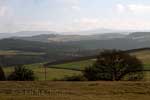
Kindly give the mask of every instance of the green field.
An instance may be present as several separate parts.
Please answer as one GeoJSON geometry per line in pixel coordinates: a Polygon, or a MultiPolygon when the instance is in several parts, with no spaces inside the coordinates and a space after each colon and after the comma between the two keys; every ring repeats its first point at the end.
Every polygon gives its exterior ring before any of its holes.
{"type": "Polygon", "coordinates": [[[67,63],[54,65],[49,66],[49,68],[55,68],[64,69],[77,70],[82,70],[86,67],[92,65],[95,61],[95,59],[88,59],[90,60],[86,60],[74,62],[67,63]]]}
{"type": "MultiPolygon", "coordinates": [[[[94,64],[95,60],[96,59],[90,59],[88,60],[78,61],[61,64],[54,65],[50,65],[49,68],[65,69],[76,70],[82,70],[86,67],[92,65],[93,62],[94,64]]],[[[142,61],[143,65],[144,65],[144,69],[146,70],[150,70],[150,50],[143,50],[145,51],[140,51],[131,53],[131,55],[135,56],[142,61]]],[[[145,76],[144,80],[148,80],[149,82],[150,78],[150,71],[145,71],[144,74],[145,72],[145,76]]]]}
{"type": "MultiPolygon", "coordinates": [[[[67,76],[69,76],[78,75],[82,73],[79,71],[72,70],[62,69],[48,68],[46,68],[46,71],[47,75],[46,73],[47,78],[46,79],[49,80],[61,79],[67,76]]],[[[37,78],[37,80],[45,80],[45,72],[45,68],[41,65],[43,64],[33,64],[31,65],[27,65],[28,68],[33,70],[35,74],[35,75],[37,78]]],[[[6,76],[10,74],[13,70],[13,67],[6,67],[8,68],[4,68],[4,70],[6,74],[6,76]]]]}
{"type": "MultiPolygon", "coordinates": [[[[64,78],[65,76],[69,76],[81,74],[81,70],[82,70],[86,67],[91,65],[93,65],[91,64],[95,62],[95,59],[91,59],[87,60],[77,61],[61,64],[53,65],[48,66],[46,73],[47,71],[47,80],[51,80],[60,79],[64,78]]],[[[131,53],[131,55],[133,55],[140,59],[143,63],[144,65],[144,69],[146,70],[150,70],[150,51],[139,51],[137,52],[131,53]]],[[[45,63],[36,63],[38,64],[33,64],[27,65],[25,66],[33,70],[39,81],[40,80],[44,80],[45,78],[45,71],[43,65],[45,63]]],[[[13,67],[6,67],[8,68],[4,68],[4,70],[6,74],[6,75],[11,74],[9,73],[13,71],[13,67]]],[[[150,71],[145,71],[145,76],[144,80],[148,80],[149,82],[150,78],[150,71]]]]}
{"type": "Polygon", "coordinates": [[[126,81],[122,82],[108,82],[110,81],[104,82],[60,82],[44,81],[24,82],[9,82],[5,81],[7,82],[0,82],[0,100],[149,100],[150,98],[150,87],[149,82],[130,82],[126,81]]]}
{"type": "Polygon", "coordinates": [[[0,55],[10,56],[15,55],[34,55],[32,56],[37,55],[44,55],[46,53],[38,52],[39,53],[33,52],[26,52],[14,50],[0,50],[0,55]]]}
{"type": "MultiPolygon", "coordinates": [[[[95,59],[91,59],[87,60],[77,61],[61,64],[53,65],[48,66],[51,68],[56,68],[65,69],[78,70],[82,70],[86,67],[92,65],[95,61],[95,59]]],[[[150,68],[150,50],[143,50],[145,51],[140,51],[131,53],[131,55],[135,56],[140,60],[141,60],[145,68],[148,69],[150,68]]]]}

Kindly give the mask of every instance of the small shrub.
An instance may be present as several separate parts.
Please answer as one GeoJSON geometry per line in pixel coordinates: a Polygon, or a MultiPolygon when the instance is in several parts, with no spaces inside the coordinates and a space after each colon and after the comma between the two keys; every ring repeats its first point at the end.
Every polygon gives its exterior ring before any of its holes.
{"type": "Polygon", "coordinates": [[[1,66],[0,69],[0,81],[4,81],[5,79],[5,75],[3,70],[1,66]]]}
{"type": "Polygon", "coordinates": [[[14,72],[13,72],[9,75],[7,79],[13,81],[31,81],[35,80],[34,72],[32,70],[28,69],[23,66],[17,66],[14,68],[14,72]]]}

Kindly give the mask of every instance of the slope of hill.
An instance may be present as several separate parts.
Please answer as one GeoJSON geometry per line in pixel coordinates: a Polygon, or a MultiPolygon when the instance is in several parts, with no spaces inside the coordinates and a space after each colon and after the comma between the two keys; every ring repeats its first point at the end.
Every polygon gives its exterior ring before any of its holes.
{"type": "MultiPolygon", "coordinates": [[[[59,61],[51,63],[48,63],[46,68],[47,74],[47,80],[51,80],[64,78],[64,77],[68,76],[77,75],[81,74],[81,72],[84,68],[89,66],[93,64],[95,62],[95,58],[97,58],[93,56],[92,58],[85,57],[81,59],[81,58],[70,61],[69,59],[67,63],[67,59],[65,62],[61,61],[61,62],[59,61]]],[[[144,65],[145,75],[144,80],[149,81],[150,79],[150,63],[149,59],[150,55],[150,49],[136,49],[138,50],[126,51],[128,52],[132,55],[137,56],[137,58],[138,58],[142,61],[144,65]]],[[[44,72],[45,68],[44,66],[46,63],[47,62],[43,63],[30,64],[28,65],[29,64],[24,65],[30,69],[32,69],[38,78],[40,80],[44,80],[45,76],[45,70],[44,72]]],[[[5,67],[4,70],[6,75],[8,75],[13,69],[13,67],[5,67]]]]}
{"type": "MultiPolygon", "coordinates": [[[[115,49],[128,50],[133,49],[150,47],[150,38],[149,40],[150,33],[148,32],[138,32],[127,35],[125,35],[118,33],[109,33],[105,34],[87,35],[86,36],[80,35],[67,35],[53,34],[49,34],[45,32],[45,35],[41,35],[28,37],[19,37],[4,39],[0,40],[0,50],[11,50],[25,52],[29,52],[44,53],[44,55],[37,56],[33,59],[37,59],[34,61],[41,61],[39,62],[48,61],[54,61],[62,59],[67,59],[79,57],[95,55],[99,53],[101,49],[115,49]]],[[[19,57],[18,59],[28,58],[27,59],[34,57],[33,56],[28,57],[22,56],[21,58],[19,57]]],[[[34,35],[36,33],[35,31],[34,35]]],[[[11,61],[10,58],[9,61],[11,61]]],[[[29,33],[31,32],[26,32],[29,33]]]]}
{"type": "Polygon", "coordinates": [[[132,49],[141,48],[150,47],[150,42],[149,44],[150,38],[150,32],[136,32],[130,33],[128,36],[127,34],[115,33],[97,34],[93,35],[61,35],[54,32],[49,33],[45,31],[46,32],[36,31],[30,32],[23,31],[25,32],[18,32],[17,34],[21,33],[26,34],[24,33],[30,34],[35,34],[36,33],[41,35],[30,36],[24,37],[11,37],[14,39],[18,39],[33,42],[38,41],[36,42],[50,43],[52,44],[53,42],[53,45],[60,44],[60,43],[64,45],[64,44],[76,46],[76,48],[81,49],[81,50],[84,49],[88,50],[95,49],[123,49],[127,50],[128,49],[132,49]],[[44,33],[46,34],[41,34],[44,33]]]}
{"type": "Polygon", "coordinates": [[[17,39],[25,40],[30,41],[46,42],[49,43],[61,43],[70,44],[78,46],[78,48],[85,49],[118,49],[134,49],[139,48],[150,47],[150,42],[149,44],[150,38],[150,32],[135,32],[128,35],[127,34],[115,33],[98,34],[92,35],[68,35],[52,34],[40,35],[29,37],[17,37],[17,39]]]}
{"type": "Polygon", "coordinates": [[[12,37],[13,39],[17,39],[29,41],[35,41],[42,42],[46,42],[46,43],[50,42],[49,39],[50,38],[54,38],[60,35],[54,34],[43,34],[41,35],[32,36],[20,37],[12,37]]]}
{"type": "Polygon", "coordinates": [[[49,61],[54,61],[56,60],[69,58],[85,56],[89,55],[93,55],[95,52],[89,50],[79,49],[81,48],[77,45],[73,45],[69,43],[48,43],[28,41],[16,39],[2,39],[4,40],[0,40],[0,50],[5,51],[13,51],[26,52],[31,52],[38,55],[23,55],[19,54],[15,55],[6,55],[0,56],[1,60],[2,59],[4,63],[5,61],[4,65],[18,64],[35,63],[49,61]],[[42,55],[39,54],[43,53],[42,54],[42,55]]]}
{"type": "Polygon", "coordinates": [[[21,39],[30,41],[34,41],[49,42],[54,41],[59,42],[74,41],[91,40],[105,40],[115,38],[126,38],[130,39],[143,41],[144,39],[148,40],[150,37],[150,32],[129,32],[113,31],[108,31],[106,30],[108,29],[103,29],[107,31],[106,32],[104,30],[103,32],[99,30],[96,30],[96,34],[95,31],[83,31],[83,33],[88,33],[86,34],[90,33],[90,35],[83,35],[82,36],[82,32],[78,32],[72,33],[73,32],[68,33],[62,32],[44,31],[24,31],[13,33],[0,33],[0,39],[5,38],[9,38],[11,37],[17,39],[21,39]],[[129,33],[131,34],[126,34],[129,33]],[[81,35],[79,35],[80,33],[81,35]]]}
{"type": "Polygon", "coordinates": [[[150,42],[150,32],[135,32],[130,34],[126,37],[133,39],[134,40],[136,40],[141,42],[145,41],[150,42]]]}
{"type": "Polygon", "coordinates": [[[29,41],[33,41],[46,42],[64,42],[77,41],[92,40],[107,40],[115,38],[122,38],[126,36],[125,34],[117,33],[110,33],[102,34],[86,35],[65,35],[57,34],[51,33],[53,34],[43,34],[31,36],[23,37],[13,37],[11,38],[25,40],[29,41]]]}
{"type": "MultiPolygon", "coordinates": [[[[93,40],[107,40],[119,38],[124,38],[129,39],[142,41],[149,40],[150,38],[150,32],[131,32],[130,34],[126,34],[121,32],[110,32],[104,33],[106,32],[101,33],[97,33],[92,35],[70,35],[71,33],[69,34],[68,32],[67,34],[63,33],[52,32],[42,31],[25,31],[21,32],[17,32],[16,34],[16,37],[12,37],[14,38],[26,40],[31,41],[48,42],[61,42],[76,41],[93,40]],[[23,33],[24,35],[24,36],[22,35],[23,33]],[[35,35],[36,34],[38,35],[35,35]],[[20,37],[21,36],[23,37],[20,37]]],[[[11,34],[10,36],[12,36],[11,34]]]]}
{"type": "Polygon", "coordinates": [[[19,31],[21,32],[9,33],[0,33],[0,39],[8,38],[15,37],[30,37],[43,34],[57,34],[57,32],[51,31],[19,31]]]}
{"type": "Polygon", "coordinates": [[[134,33],[127,35],[125,35],[117,33],[112,33],[92,35],[82,36],[84,35],[67,35],[51,34],[39,35],[30,37],[15,37],[15,39],[18,38],[17,39],[33,42],[35,41],[42,42],[50,43],[54,45],[59,44],[64,45],[71,45],[76,47],[77,48],[82,50],[83,49],[89,50],[92,49],[126,49],[134,49],[139,48],[150,47],[149,39],[150,35],[150,33],[148,32],[137,32],[139,33],[134,33]]]}
{"type": "Polygon", "coordinates": [[[0,39],[9,38],[15,36],[11,33],[0,33],[0,39]]]}
{"type": "MultiPolygon", "coordinates": [[[[51,68],[65,69],[76,70],[82,70],[86,67],[91,65],[91,64],[95,62],[96,56],[93,56],[89,57],[84,57],[76,59],[68,60],[67,62],[67,60],[63,62],[64,61],[58,61],[50,63],[45,64],[45,65],[50,67],[51,68]]],[[[150,60],[149,62],[150,56],[150,48],[144,48],[142,49],[138,49],[126,51],[124,52],[127,52],[133,56],[135,56],[140,60],[141,60],[145,67],[145,69],[146,69],[150,70],[150,60]]]]}

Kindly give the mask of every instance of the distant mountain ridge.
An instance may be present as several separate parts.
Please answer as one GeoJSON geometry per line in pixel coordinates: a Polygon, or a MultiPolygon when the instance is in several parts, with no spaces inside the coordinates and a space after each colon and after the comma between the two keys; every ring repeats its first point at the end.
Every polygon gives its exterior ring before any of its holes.
{"type": "Polygon", "coordinates": [[[115,38],[124,38],[126,35],[118,33],[105,33],[107,34],[103,34],[87,35],[69,35],[53,34],[43,34],[34,36],[22,37],[13,37],[11,38],[24,40],[31,41],[46,42],[62,42],[77,41],[92,40],[107,40],[115,38]]]}
{"type": "Polygon", "coordinates": [[[95,40],[104,40],[119,39],[119,38],[122,39],[126,39],[135,40],[140,42],[141,41],[150,41],[150,32],[134,32],[129,34],[115,33],[106,33],[102,34],[86,35],[65,35],[53,33],[51,34],[42,34],[33,36],[19,37],[13,37],[11,38],[24,40],[31,41],[46,42],[64,42],[79,41],[95,40]]]}
{"type": "Polygon", "coordinates": [[[56,44],[66,44],[77,45],[75,46],[79,48],[90,49],[97,49],[102,48],[107,49],[111,48],[116,49],[133,49],[137,48],[150,47],[150,32],[134,32],[129,34],[113,33],[98,34],[92,35],[69,35],[51,34],[43,34],[34,36],[22,37],[13,37],[9,39],[16,39],[33,42],[51,43],[56,44]]]}
{"type": "Polygon", "coordinates": [[[19,31],[21,32],[9,33],[0,33],[0,39],[8,38],[15,37],[30,37],[43,34],[59,34],[57,32],[51,31],[19,31]]]}
{"type": "Polygon", "coordinates": [[[74,45],[79,48],[84,49],[104,49],[102,48],[111,49],[133,49],[146,47],[150,47],[150,32],[131,32],[130,34],[114,33],[97,34],[91,35],[67,35],[60,34],[56,32],[42,31],[35,31],[33,32],[29,31],[22,31],[24,32],[16,33],[17,34],[24,34],[27,32],[27,34],[33,33],[31,34],[34,36],[19,36],[17,37],[13,36],[9,39],[16,39],[33,42],[51,43],[56,44],[61,44],[61,43],[65,44],[74,45]],[[38,35],[33,35],[34,34],[40,34],[38,35]],[[45,34],[42,34],[43,33],[45,34]]]}
{"type": "Polygon", "coordinates": [[[30,52],[34,52],[37,54],[43,53],[45,55],[29,56],[17,55],[14,57],[6,56],[5,59],[10,64],[14,64],[14,62],[18,64],[23,64],[36,62],[51,61],[55,61],[65,59],[73,59],[79,57],[89,56],[98,54],[101,50],[106,49],[113,49],[128,50],[142,48],[150,48],[150,32],[135,32],[128,35],[117,33],[98,34],[92,35],[69,35],[51,34],[47,34],[34,36],[22,37],[14,37],[0,40],[0,50],[7,51],[11,51],[30,52]]]}
{"type": "Polygon", "coordinates": [[[89,35],[94,34],[92,35],[97,34],[112,33],[120,33],[129,32],[131,31],[119,30],[112,29],[102,28],[97,28],[99,29],[83,30],[85,31],[81,30],[83,31],[71,32],[63,32],[49,31],[22,31],[10,33],[0,33],[0,39],[14,37],[29,37],[38,35],[49,34],[53,34],[68,35],[89,35]]]}
{"type": "Polygon", "coordinates": [[[94,34],[92,35],[98,34],[111,33],[124,33],[133,32],[130,30],[120,30],[114,29],[100,28],[96,28],[98,29],[85,30],[74,32],[64,32],[64,34],[74,34],[87,35],[91,35],[94,34]]]}
{"type": "Polygon", "coordinates": [[[113,49],[128,50],[142,48],[150,48],[150,32],[133,32],[129,34],[124,34],[115,32],[113,33],[98,34],[90,35],[71,35],[65,34],[67,35],[60,34],[56,32],[49,32],[37,31],[32,32],[28,31],[22,31],[24,32],[15,33],[18,37],[12,35],[13,33],[10,33],[11,35],[8,34],[6,36],[3,34],[0,34],[6,37],[6,40],[1,37],[0,42],[0,50],[5,51],[13,51],[26,52],[30,52],[38,54],[44,54],[42,55],[21,55],[9,56],[5,56],[4,59],[7,63],[5,64],[9,65],[18,64],[23,64],[50,61],[56,61],[64,59],[71,59],[94,55],[98,54],[101,50],[106,49],[113,49]],[[23,35],[27,32],[26,36],[23,35]],[[39,35],[34,35],[34,34],[38,34],[39,35]],[[21,34],[19,35],[17,35],[17,34],[21,34]],[[7,36],[8,35],[11,37],[7,36]]]}

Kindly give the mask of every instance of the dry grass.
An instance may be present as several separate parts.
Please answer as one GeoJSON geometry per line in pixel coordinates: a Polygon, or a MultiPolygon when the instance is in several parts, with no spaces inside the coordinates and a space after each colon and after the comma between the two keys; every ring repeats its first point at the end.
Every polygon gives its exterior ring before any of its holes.
{"type": "Polygon", "coordinates": [[[37,81],[33,82],[0,82],[0,100],[136,100],[150,100],[150,82],[105,82],[59,82],[43,81],[35,82],[37,81]]]}
{"type": "Polygon", "coordinates": [[[133,55],[137,57],[139,59],[145,64],[150,64],[150,50],[142,50],[144,51],[140,51],[132,53],[131,55],[133,55]]]}

